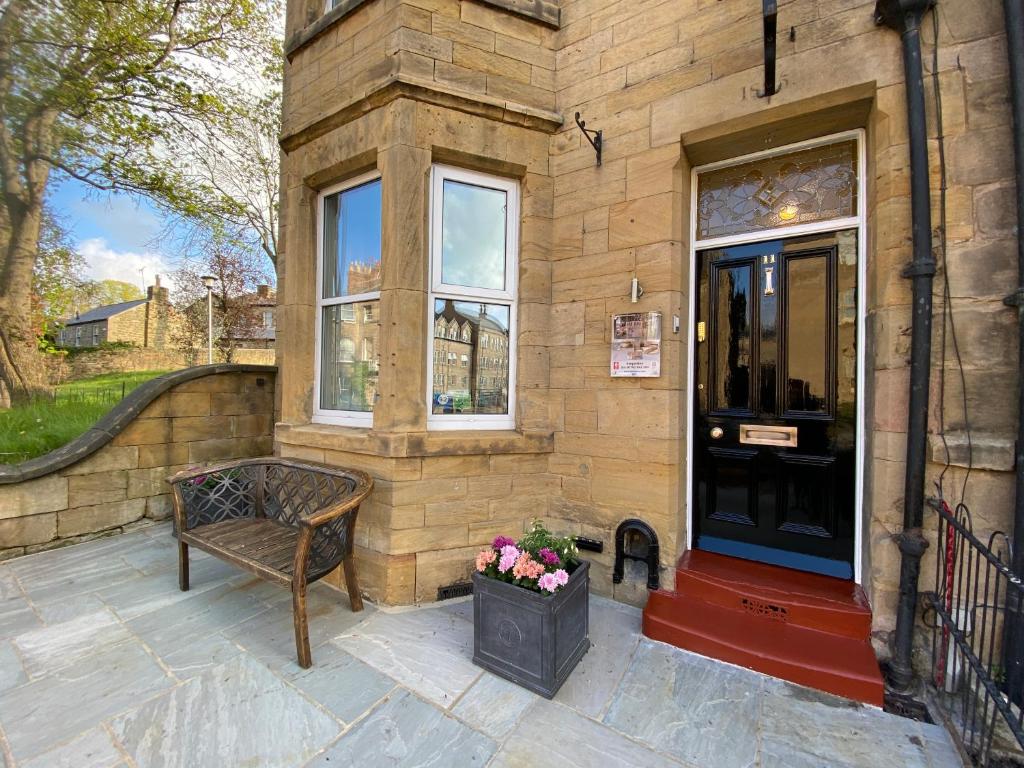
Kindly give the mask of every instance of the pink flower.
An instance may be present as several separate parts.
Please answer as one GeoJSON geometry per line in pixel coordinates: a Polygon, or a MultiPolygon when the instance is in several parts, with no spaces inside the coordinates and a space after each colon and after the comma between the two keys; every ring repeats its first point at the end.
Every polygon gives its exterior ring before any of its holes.
{"type": "Polygon", "coordinates": [[[500,551],[506,546],[515,546],[516,542],[511,537],[500,535],[493,540],[493,548],[500,551]]]}
{"type": "Polygon", "coordinates": [[[560,559],[558,555],[546,546],[545,548],[540,549],[538,554],[543,562],[548,565],[556,565],[560,564],[560,559]]]}
{"type": "Polygon", "coordinates": [[[505,573],[513,567],[520,555],[520,551],[513,545],[506,545],[501,548],[501,556],[498,567],[499,572],[505,573]]]}
{"type": "Polygon", "coordinates": [[[562,569],[557,569],[552,575],[556,581],[559,586],[563,586],[567,583],[569,579],[569,575],[566,570],[562,569]]]}
{"type": "Polygon", "coordinates": [[[554,573],[545,573],[538,579],[538,587],[543,590],[553,593],[558,589],[559,585],[556,577],[554,573]]]}
{"type": "Polygon", "coordinates": [[[492,549],[488,549],[480,552],[476,558],[476,570],[479,572],[483,572],[487,566],[493,563],[497,557],[495,551],[492,549]]]}

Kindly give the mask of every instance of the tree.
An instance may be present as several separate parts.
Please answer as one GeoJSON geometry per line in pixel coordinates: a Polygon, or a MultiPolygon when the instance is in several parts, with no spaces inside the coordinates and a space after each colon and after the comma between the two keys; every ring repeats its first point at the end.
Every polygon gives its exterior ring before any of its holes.
{"type": "Polygon", "coordinates": [[[170,150],[187,136],[202,136],[213,126],[224,126],[250,96],[230,74],[232,67],[269,71],[277,52],[278,0],[20,0],[7,0],[0,9],[0,403],[27,396],[44,381],[30,322],[31,290],[47,184],[52,172],[60,172],[100,189],[142,193],[182,215],[207,216],[202,203],[217,198],[217,191],[188,172],[170,150]]]}
{"type": "Polygon", "coordinates": [[[137,300],[145,298],[145,296],[138,286],[122,281],[110,279],[95,281],[85,281],[80,284],[75,294],[75,310],[82,311],[97,307],[137,300]]]}
{"type": "Polygon", "coordinates": [[[251,243],[215,230],[202,244],[200,256],[184,260],[173,276],[177,288],[175,304],[180,320],[173,339],[192,365],[205,358],[208,334],[208,312],[206,290],[201,279],[205,274],[216,278],[212,294],[214,342],[220,360],[233,363],[234,353],[247,339],[252,339],[263,326],[261,311],[254,306],[257,286],[270,283],[268,272],[261,267],[262,254],[253,252],[251,243]]]}
{"type": "Polygon", "coordinates": [[[84,268],[84,260],[72,247],[59,219],[48,208],[43,215],[37,258],[34,266],[32,296],[32,333],[40,342],[52,334],[56,326],[70,315],[76,307],[83,283],[82,272],[84,268]]]}

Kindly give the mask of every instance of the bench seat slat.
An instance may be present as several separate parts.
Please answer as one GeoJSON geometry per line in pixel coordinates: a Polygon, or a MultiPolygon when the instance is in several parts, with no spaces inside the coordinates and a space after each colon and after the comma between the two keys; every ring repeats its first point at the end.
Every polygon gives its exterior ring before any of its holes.
{"type": "Polygon", "coordinates": [[[265,518],[241,518],[200,526],[183,533],[180,538],[188,544],[229,561],[258,575],[286,585],[291,585],[298,531],[285,524],[265,518]]]}

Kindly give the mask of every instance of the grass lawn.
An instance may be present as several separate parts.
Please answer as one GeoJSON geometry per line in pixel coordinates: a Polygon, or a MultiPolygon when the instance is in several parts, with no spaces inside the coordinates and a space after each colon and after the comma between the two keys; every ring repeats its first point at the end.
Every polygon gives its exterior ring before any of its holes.
{"type": "Polygon", "coordinates": [[[0,463],[16,463],[42,455],[63,445],[84,432],[113,407],[122,397],[140,384],[165,372],[161,371],[136,372],[105,374],[59,385],[53,400],[43,399],[5,411],[0,411],[0,463]]]}

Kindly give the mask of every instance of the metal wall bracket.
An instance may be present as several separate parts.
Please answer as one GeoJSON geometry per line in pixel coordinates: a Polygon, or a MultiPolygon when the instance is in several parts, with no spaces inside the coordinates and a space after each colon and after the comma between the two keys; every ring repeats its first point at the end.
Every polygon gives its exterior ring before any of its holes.
{"type": "Polygon", "coordinates": [[[764,91],[756,91],[756,95],[760,98],[770,97],[778,92],[779,88],[776,83],[776,57],[777,23],[778,9],[777,0],[762,0],[763,6],[764,54],[764,91]]]}
{"type": "Polygon", "coordinates": [[[602,166],[603,133],[601,130],[586,129],[586,122],[580,119],[581,113],[576,111],[575,116],[575,122],[584,134],[585,137],[592,146],[596,152],[597,166],[602,166]]]}

